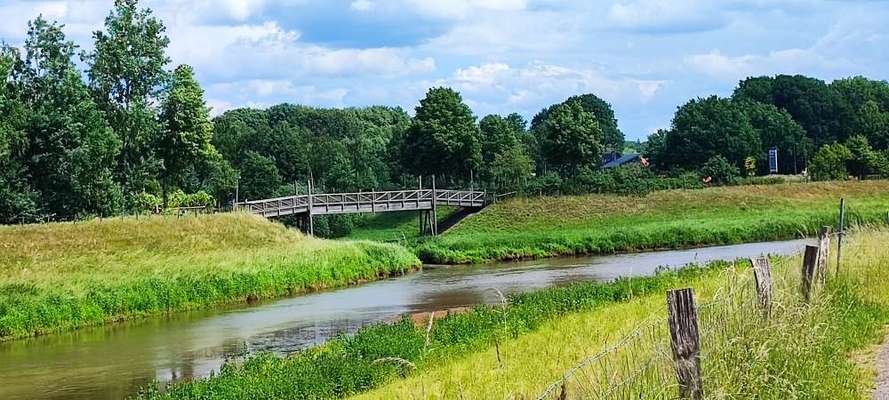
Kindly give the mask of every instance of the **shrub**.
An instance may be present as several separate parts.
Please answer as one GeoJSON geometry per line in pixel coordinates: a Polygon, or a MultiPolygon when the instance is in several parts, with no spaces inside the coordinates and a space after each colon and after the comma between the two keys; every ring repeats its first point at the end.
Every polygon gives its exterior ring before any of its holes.
{"type": "Polygon", "coordinates": [[[130,202],[135,212],[152,212],[161,205],[162,201],[159,197],[150,193],[145,192],[141,192],[133,195],[130,202]]]}
{"type": "Polygon", "coordinates": [[[817,181],[826,180],[843,180],[848,178],[847,164],[852,158],[852,153],[847,147],[841,144],[829,144],[821,147],[815,155],[810,163],[809,172],[812,179],[817,181]]]}
{"type": "Polygon", "coordinates": [[[708,177],[712,178],[712,182],[720,185],[733,183],[740,174],[740,172],[738,168],[730,163],[726,158],[720,155],[716,155],[707,160],[700,168],[700,174],[704,177],[708,177]]]}

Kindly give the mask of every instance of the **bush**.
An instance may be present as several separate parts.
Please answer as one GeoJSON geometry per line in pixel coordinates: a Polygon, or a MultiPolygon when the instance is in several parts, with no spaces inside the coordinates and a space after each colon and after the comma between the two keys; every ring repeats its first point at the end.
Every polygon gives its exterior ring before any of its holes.
{"type": "Polygon", "coordinates": [[[809,171],[811,178],[816,181],[827,180],[844,180],[848,178],[847,164],[852,158],[852,153],[847,147],[841,144],[829,144],[821,147],[810,162],[809,171]]]}
{"type": "Polygon", "coordinates": [[[726,158],[720,155],[716,155],[707,160],[700,168],[700,174],[704,177],[709,177],[713,180],[710,182],[721,185],[733,183],[740,174],[740,172],[738,168],[730,163],[726,158]]]}
{"type": "Polygon", "coordinates": [[[145,192],[141,192],[133,195],[130,201],[135,212],[139,213],[144,212],[154,212],[155,209],[161,205],[162,201],[159,197],[150,193],[145,192]]]}

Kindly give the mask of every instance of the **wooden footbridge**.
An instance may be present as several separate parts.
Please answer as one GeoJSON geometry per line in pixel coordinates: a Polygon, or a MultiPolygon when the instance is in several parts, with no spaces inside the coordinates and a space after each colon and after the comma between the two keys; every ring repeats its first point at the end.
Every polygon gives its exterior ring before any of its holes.
{"type": "Polygon", "coordinates": [[[438,234],[437,206],[450,206],[469,209],[480,209],[497,199],[485,191],[469,190],[444,190],[432,188],[391,191],[382,191],[297,195],[259,200],[253,200],[237,203],[236,208],[269,218],[296,216],[302,228],[309,233],[313,233],[313,216],[318,215],[368,213],[399,211],[420,211],[420,233],[434,235],[438,234]]]}

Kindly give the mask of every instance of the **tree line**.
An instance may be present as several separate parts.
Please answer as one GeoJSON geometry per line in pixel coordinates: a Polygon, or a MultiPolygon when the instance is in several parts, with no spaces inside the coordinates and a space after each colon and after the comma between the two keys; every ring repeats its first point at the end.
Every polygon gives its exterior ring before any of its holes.
{"type": "Polygon", "coordinates": [[[520,114],[475,116],[456,90],[445,87],[430,88],[411,116],[401,108],[381,106],[335,109],[283,104],[263,109],[239,108],[212,119],[193,69],[184,64],[172,68],[166,50],[169,43],[163,23],[134,0],[116,0],[102,29],[93,33],[94,50],[84,51],[65,37],[63,25],[38,17],[30,22],[23,47],[0,46],[0,223],[65,220],[191,205],[228,205],[232,202],[305,192],[310,181],[317,191],[360,191],[415,187],[419,176],[436,176],[440,186],[485,188],[492,191],[517,191],[529,193],[642,192],[663,188],[704,186],[703,177],[717,184],[768,173],[768,148],[777,147],[781,174],[808,172],[815,179],[843,179],[849,176],[889,175],[889,84],[859,77],[830,82],[802,76],[753,77],[741,82],[730,98],[710,97],[694,99],[677,108],[671,127],[652,134],[646,142],[626,142],[610,104],[593,94],[577,95],[543,109],[528,122],[520,114]],[[626,151],[641,152],[649,164],[602,170],[603,156],[626,151]]]}

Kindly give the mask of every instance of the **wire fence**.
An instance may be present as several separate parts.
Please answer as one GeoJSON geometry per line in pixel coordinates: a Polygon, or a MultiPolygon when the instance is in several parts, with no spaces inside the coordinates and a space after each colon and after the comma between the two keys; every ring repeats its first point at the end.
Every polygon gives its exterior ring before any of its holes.
{"type": "MultiPolygon", "coordinates": [[[[602,399],[675,399],[678,393],[677,375],[671,347],[667,317],[661,313],[654,313],[638,324],[634,330],[601,351],[584,359],[564,373],[563,377],[547,386],[538,396],[538,400],[587,398],[602,399]]],[[[753,287],[753,276],[736,274],[732,276],[733,282],[713,296],[710,301],[698,306],[698,314],[702,347],[700,358],[703,365],[718,362],[720,349],[736,337],[738,330],[762,318],[753,287]]],[[[705,383],[711,378],[705,373],[703,379],[705,383]]]]}

